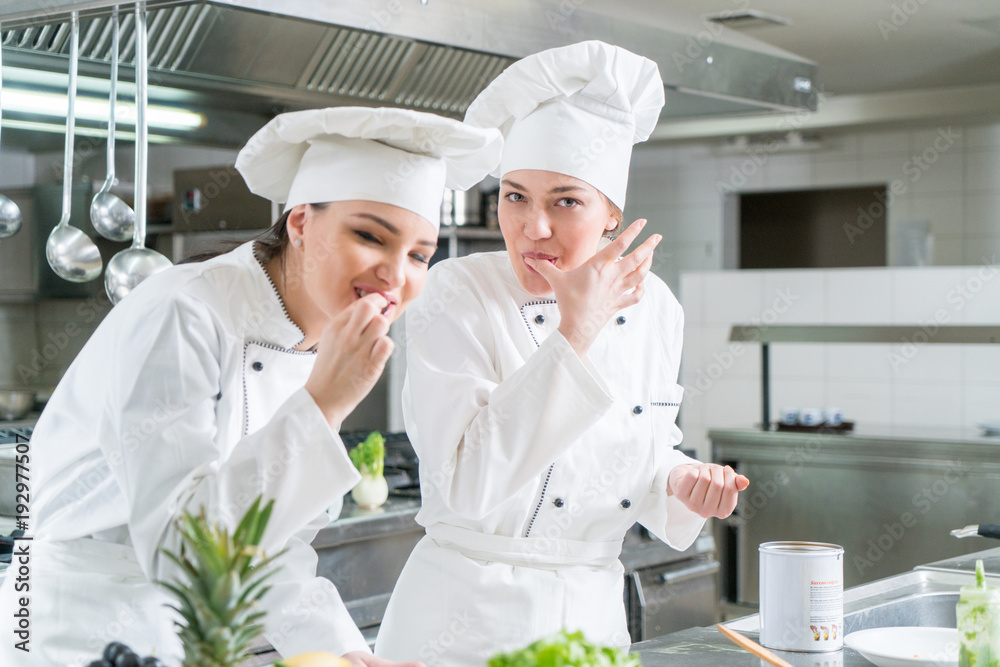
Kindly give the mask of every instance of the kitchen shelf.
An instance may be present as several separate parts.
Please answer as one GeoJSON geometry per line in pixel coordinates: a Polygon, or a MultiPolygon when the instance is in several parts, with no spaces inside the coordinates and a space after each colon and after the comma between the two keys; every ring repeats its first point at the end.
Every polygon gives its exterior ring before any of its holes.
{"type": "Polygon", "coordinates": [[[454,257],[459,256],[459,251],[458,242],[467,240],[496,241],[502,243],[503,239],[502,232],[498,229],[488,228],[480,226],[466,226],[442,225],[440,229],[440,239],[448,241],[448,257],[454,257]]]}
{"type": "Polygon", "coordinates": [[[769,347],[771,343],[880,343],[943,344],[1000,344],[1000,326],[923,325],[779,325],[737,324],[732,326],[729,341],[761,343],[762,367],[761,373],[762,393],[762,430],[770,431],[770,380],[769,347]]]}

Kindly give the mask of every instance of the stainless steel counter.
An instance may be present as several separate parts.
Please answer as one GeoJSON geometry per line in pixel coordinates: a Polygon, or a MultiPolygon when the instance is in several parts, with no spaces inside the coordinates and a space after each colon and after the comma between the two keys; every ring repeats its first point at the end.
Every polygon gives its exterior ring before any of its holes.
{"type": "Polygon", "coordinates": [[[377,510],[363,510],[348,499],[339,518],[320,531],[312,543],[318,554],[317,574],[331,580],[336,586],[349,612],[370,643],[373,642],[393,588],[411,551],[424,534],[424,529],[414,519],[420,508],[420,500],[392,498],[377,510]]]}
{"type": "Polygon", "coordinates": [[[984,436],[970,430],[877,428],[861,428],[851,434],[833,434],[763,431],[751,429],[721,429],[709,431],[715,462],[729,463],[752,480],[749,490],[742,494],[737,512],[729,520],[716,522],[716,537],[723,566],[723,591],[727,601],[753,605],[758,601],[757,580],[758,544],[775,540],[805,540],[837,543],[845,547],[845,585],[849,587],[904,572],[919,565],[992,547],[995,542],[979,537],[960,540],[949,536],[949,530],[971,524],[1000,521],[1000,438],[984,436]]]}
{"type": "MultiPolygon", "coordinates": [[[[983,558],[990,578],[1000,579],[1000,547],[967,556],[923,565],[915,570],[845,591],[845,622],[848,633],[856,629],[902,625],[935,626],[954,625],[954,607],[959,586],[972,583],[976,558],[983,558]]],[[[633,645],[631,651],[639,653],[644,667],[714,667],[723,665],[737,667],[759,667],[764,663],[725,638],[714,628],[693,628],[633,645]]],[[[796,667],[859,667],[872,664],[855,651],[846,649],[830,653],[774,652],[796,667]]],[[[733,620],[726,625],[755,640],[759,639],[757,616],[733,620]]]]}
{"type": "Polygon", "coordinates": [[[421,506],[420,499],[398,498],[391,498],[381,507],[374,510],[366,510],[347,500],[339,517],[318,533],[311,545],[317,549],[328,548],[362,540],[366,540],[398,533],[407,533],[423,529],[415,524],[415,517],[421,506]]]}

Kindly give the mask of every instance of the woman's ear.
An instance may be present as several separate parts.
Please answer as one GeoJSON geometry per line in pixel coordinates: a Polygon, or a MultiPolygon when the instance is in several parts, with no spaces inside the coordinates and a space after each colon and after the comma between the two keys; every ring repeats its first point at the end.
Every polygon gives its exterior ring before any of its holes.
{"type": "Polygon", "coordinates": [[[306,211],[307,205],[301,204],[292,208],[289,212],[286,223],[286,228],[289,240],[294,245],[296,240],[300,240],[304,232],[304,227],[306,220],[306,211]]]}

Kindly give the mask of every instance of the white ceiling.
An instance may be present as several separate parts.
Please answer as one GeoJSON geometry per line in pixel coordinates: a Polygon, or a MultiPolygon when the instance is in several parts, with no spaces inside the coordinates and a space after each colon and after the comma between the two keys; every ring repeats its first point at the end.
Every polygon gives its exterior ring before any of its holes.
{"type": "MultiPolygon", "coordinates": [[[[935,117],[1000,117],[1000,0],[705,0],[627,0],[628,13],[664,16],[672,11],[700,15],[750,9],[787,18],[791,24],[741,28],[740,33],[816,62],[821,96],[820,112],[806,123],[806,128],[923,121],[935,117]]],[[[759,119],[682,122],[678,128],[666,128],[659,138],[688,138],[765,130],[759,119]]]]}
{"type": "Polygon", "coordinates": [[[814,61],[818,64],[821,88],[827,94],[840,95],[1000,83],[1000,0],[769,0],[631,0],[650,13],[660,11],[664,6],[700,15],[748,8],[790,19],[792,25],[751,27],[740,30],[745,34],[814,61]]]}

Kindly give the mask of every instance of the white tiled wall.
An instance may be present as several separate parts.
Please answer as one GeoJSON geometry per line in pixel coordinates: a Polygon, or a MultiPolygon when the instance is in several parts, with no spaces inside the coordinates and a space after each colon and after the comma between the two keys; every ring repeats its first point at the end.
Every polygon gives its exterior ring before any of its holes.
{"type": "Polygon", "coordinates": [[[904,130],[874,130],[823,136],[821,148],[799,152],[777,152],[761,155],[754,161],[749,154],[723,153],[717,143],[638,145],[634,151],[625,214],[628,220],[646,216],[650,222],[644,233],[661,233],[665,238],[658,248],[654,271],[676,290],[682,271],[723,269],[723,188],[756,191],[872,185],[900,181],[904,192],[892,199],[888,217],[889,265],[901,263],[895,236],[905,225],[928,223],[933,237],[933,265],[982,265],[1000,254],[1000,122],[962,126],[937,125],[904,130]]]}
{"type": "MultiPolygon", "coordinates": [[[[968,324],[1000,326],[1000,265],[995,259],[988,265],[957,267],[689,272],[681,276],[680,297],[686,316],[681,382],[686,391],[680,419],[687,445],[696,448],[701,456],[709,456],[706,430],[717,427],[750,427],[761,422],[760,345],[728,342],[729,332],[733,324],[924,324],[932,337],[934,322],[951,325],[968,324]]],[[[916,344],[771,344],[771,419],[775,419],[781,407],[841,407],[847,418],[859,424],[973,428],[978,422],[1000,420],[1000,345],[969,345],[929,344],[915,338],[916,344]]]]}

